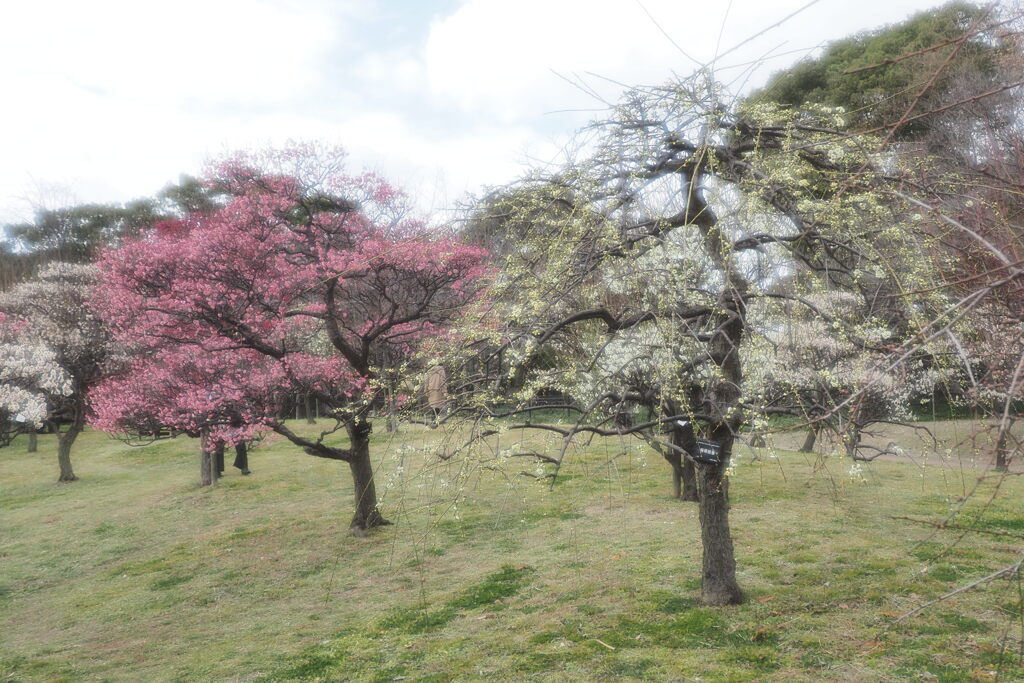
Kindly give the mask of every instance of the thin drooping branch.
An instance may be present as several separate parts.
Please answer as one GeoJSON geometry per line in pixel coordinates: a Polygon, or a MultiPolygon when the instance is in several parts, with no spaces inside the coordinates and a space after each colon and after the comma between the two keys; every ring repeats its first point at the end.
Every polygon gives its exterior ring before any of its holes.
{"type": "Polygon", "coordinates": [[[1020,560],[1015,563],[1001,569],[977,580],[960,587],[928,602],[896,618],[892,623],[892,626],[919,614],[931,607],[958,595],[964,593],[1001,578],[1013,576],[1020,572],[1024,564],[1024,553],[1020,560]]]}
{"type": "Polygon", "coordinates": [[[937,529],[947,529],[959,531],[965,531],[1000,537],[1020,539],[1024,539],[1024,534],[1019,534],[1003,530],[964,525],[946,522],[938,522],[931,520],[920,519],[907,516],[890,516],[891,519],[902,520],[933,527],[937,529]]]}

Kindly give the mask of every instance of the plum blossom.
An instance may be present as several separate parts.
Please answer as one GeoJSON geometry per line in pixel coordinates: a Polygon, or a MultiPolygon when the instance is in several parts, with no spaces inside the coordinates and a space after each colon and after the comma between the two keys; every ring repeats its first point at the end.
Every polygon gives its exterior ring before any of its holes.
{"type": "Polygon", "coordinates": [[[58,460],[61,470],[60,481],[72,481],[76,478],[71,466],[70,449],[85,423],[88,406],[88,392],[108,371],[119,355],[107,328],[86,304],[97,273],[94,266],[55,262],[42,267],[36,277],[0,295],[0,413],[5,413],[7,424],[38,425],[47,419],[68,426],[58,436],[58,460]]]}
{"type": "Polygon", "coordinates": [[[95,398],[103,428],[120,430],[134,422],[154,421],[188,430],[274,430],[311,455],[348,462],[356,479],[357,513],[352,525],[361,530],[384,522],[377,509],[369,457],[370,412],[385,396],[384,370],[448,324],[479,291],[478,282],[487,274],[486,251],[448,237],[426,234],[420,221],[409,219],[405,195],[375,175],[347,175],[341,151],[294,144],[282,150],[235,155],[211,166],[202,182],[226,194],[225,202],[210,212],[192,214],[101,254],[102,283],[93,296],[93,307],[138,361],[128,377],[105,384],[95,398]],[[313,396],[339,421],[337,427],[315,437],[298,434],[275,415],[289,396],[313,396]],[[131,399],[155,390],[161,393],[151,415],[137,413],[142,404],[131,399]],[[340,426],[349,433],[348,448],[328,439],[340,426]],[[153,377],[164,378],[153,388],[153,377]]]}

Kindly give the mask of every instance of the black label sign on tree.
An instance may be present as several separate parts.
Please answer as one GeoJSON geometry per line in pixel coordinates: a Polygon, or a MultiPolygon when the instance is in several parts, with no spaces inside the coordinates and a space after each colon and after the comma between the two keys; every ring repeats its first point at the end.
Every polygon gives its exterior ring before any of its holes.
{"type": "Polygon", "coordinates": [[[717,465],[721,464],[721,444],[714,441],[698,439],[696,443],[696,448],[692,456],[694,460],[700,463],[713,465],[717,465]]]}

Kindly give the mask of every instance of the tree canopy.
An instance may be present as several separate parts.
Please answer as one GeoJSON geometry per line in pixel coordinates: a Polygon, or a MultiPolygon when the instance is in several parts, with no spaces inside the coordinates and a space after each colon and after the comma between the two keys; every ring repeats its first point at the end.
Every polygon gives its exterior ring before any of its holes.
{"type": "MultiPolygon", "coordinates": [[[[369,455],[370,411],[382,398],[381,368],[395,352],[409,354],[422,337],[435,334],[459,314],[460,306],[476,296],[478,279],[485,273],[485,251],[447,238],[425,234],[423,224],[410,218],[403,194],[374,174],[348,175],[341,150],[300,146],[260,153],[235,155],[212,167],[204,183],[228,190],[224,206],[158,224],[152,231],[103,254],[100,264],[105,280],[94,303],[119,339],[142,358],[136,371],[145,374],[148,363],[163,364],[167,352],[180,348],[210,357],[208,368],[234,368],[243,353],[250,377],[228,382],[200,373],[200,382],[217,384],[183,407],[185,417],[199,427],[233,429],[232,419],[277,432],[311,455],[348,462],[355,481],[356,512],[351,526],[358,531],[386,523],[378,509],[369,455]],[[265,406],[275,396],[312,395],[326,407],[337,424],[317,437],[301,436],[265,406]],[[248,410],[230,409],[234,393],[247,394],[253,381],[261,395],[248,410]],[[342,448],[328,438],[344,426],[351,445],[342,448]],[[222,425],[209,422],[227,408],[222,425]],[[209,403],[210,390],[224,399],[209,403]]],[[[173,376],[181,364],[162,365],[173,376]]]]}
{"type": "MultiPolygon", "coordinates": [[[[22,387],[46,398],[45,420],[56,428],[65,423],[68,427],[61,435],[58,455],[61,482],[76,480],[70,461],[70,448],[87,421],[87,396],[92,387],[104,377],[117,355],[116,347],[106,327],[87,304],[97,273],[95,266],[55,262],[42,267],[35,279],[27,281],[0,295],[0,310],[13,338],[14,354],[23,361],[13,371],[22,387]],[[55,384],[55,372],[67,379],[55,384]],[[35,376],[35,388],[24,383],[35,376]],[[34,365],[27,362],[30,358],[36,358],[34,365]],[[32,354],[26,353],[30,349],[37,349],[32,354]],[[42,371],[49,365],[53,370],[42,371]]],[[[25,421],[40,422],[37,416],[25,421]]]]}
{"type": "MultiPolygon", "coordinates": [[[[716,83],[699,76],[656,87],[631,89],[607,118],[588,128],[585,153],[556,172],[529,177],[507,192],[503,211],[524,234],[524,241],[506,255],[503,272],[479,318],[477,349],[490,347],[492,362],[466,365],[464,382],[491,388],[476,398],[482,420],[511,387],[524,408],[536,393],[555,389],[578,400],[580,412],[573,426],[543,425],[570,441],[578,434],[645,434],[696,462],[704,552],[702,597],[709,605],[740,602],[728,522],[728,474],[736,440],[743,429],[791,406],[778,406],[746,367],[745,350],[761,340],[769,343],[784,306],[799,307],[852,345],[879,350],[873,361],[880,373],[900,364],[886,355],[877,335],[846,324],[814,298],[827,291],[847,291],[865,304],[864,315],[890,345],[914,336],[943,298],[905,300],[907,289],[925,289],[935,280],[929,263],[917,257],[927,237],[916,230],[911,212],[890,194],[892,170],[876,165],[877,140],[850,136],[839,128],[839,113],[818,107],[794,110],[761,103],[730,112],[716,83]],[[698,456],[697,438],[717,446],[717,459],[698,456]],[[665,438],[683,424],[694,433],[665,438]]],[[[482,437],[502,428],[477,430],[482,437]]]]}
{"type": "Polygon", "coordinates": [[[937,9],[920,12],[903,22],[830,43],[820,57],[805,60],[778,74],[749,98],[756,102],[771,102],[798,108],[814,103],[842,109],[846,125],[858,131],[893,129],[894,140],[929,140],[936,151],[963,127],[958,123],[981,107],[996,113],[1002,126],[1012,123],[1012,113],[1005,110],[1006,97],[989,96],[985,101],[951,111],[932,112],[1020,80],[1020,53],[1017,35],[1006,30],[1005,19],[990,6],[984,7],[956,0],[937,9]]]}

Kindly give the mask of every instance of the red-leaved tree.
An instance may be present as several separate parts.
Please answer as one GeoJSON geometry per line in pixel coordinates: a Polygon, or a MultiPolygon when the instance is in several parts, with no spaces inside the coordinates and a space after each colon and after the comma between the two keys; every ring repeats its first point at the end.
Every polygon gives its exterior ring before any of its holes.
{"type": "MultiPolygon", "coordinates": [[[[241,349],[253,355],[252,370],[267,378],[267,393],[279,397],[307,392],[328,408],[338,425],[313,437],[295,433],[271,411],[257,409],[244,418],[285,437],[311,455],[348,462],[355,484],[356,511],[350,526],[358,532],[387,523],[378,509],[370,453],[370,412],[382,400],[381,358],[411,353],[419,340],[444,328],[477,293],[479,279],[487,272],[485,250],[427,233],[423,224],[409,218],[405,196],[375,175],[345,174],[341,150],[295,145],[284,150],[236,155],[210,168],[203,181],[227,194],[228,199],[216,210],[161,224],[139,238],[101,255],[103,283],[96,293],[96,306],[118,337],[137,353],[140,365],[165,363],[158,351],[177,348],[216,359],[232,359],[241,349]],[[338,444],[333,436],[342,425],[348,433],[348,445],[338,444]]],[[[186,413],[204,413],[194,403],[202,392],[186,392],[186,413]]]]}

